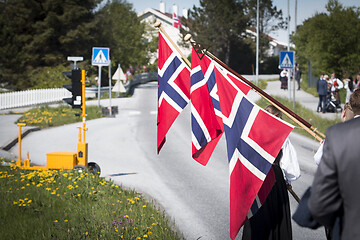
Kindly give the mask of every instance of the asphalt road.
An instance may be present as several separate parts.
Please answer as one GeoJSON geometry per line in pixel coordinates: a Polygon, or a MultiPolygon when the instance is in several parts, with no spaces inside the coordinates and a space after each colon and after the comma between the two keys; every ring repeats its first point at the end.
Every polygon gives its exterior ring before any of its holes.
{"type": "MultiPolygon", "coordinates": [[[[190,111],[189,106],[177,119],[168,134],[167,140],[160,154],[156,154],[156,124],[157,82],[140,86],[136,89],[133,97],[113,99],[111,104],[119,106],[119,114],[114,118],[105,118],[87,121],[87,127],[86,140],[89,144],[89,162],[95,162],[99,164],[102,171],[101,176],[112,179],[115,183],[142,193],[150,199],[166,212],[186,239],[229,239],[229,180],[228,165],[224,137],[219,143],[209,163],[206,167],[199,164],[191,158],[190,111]]],[[[28,151],[32,163],[46,165],[46,153],[57,151],[66,151],[75,152],[78,135],[77,127],[82,125],[77,123],[31,133],[22,141],[22,153],[23,159],[28,151]]],[[[311,184],[316,167],[312,157],[318,147],[318,143],[305,137],[295,134],[291,134],[290,138],[297,151],[302,174],[301,178],[293,183],[293,189],[300,197],[311,184]]],[[[324,230],[320,229],[316,231],[301,228],[293,221],[293,231],[294,239],[302,239],[306,240],[325,239],[324,230]]],[[[292,213],[296,210],[297,205],[296,201],[290,196],[292,213]]],[[[18,144],[11,149],[15,155],[18,151],[18,144]]],[[[107,106],[109,101],[103,100],[102,105],[107,106]]],[[[237,239],[241,239],[241,230],[237,239]]],[[[97,104],[96,100],[90,104],[97,104]]]]}

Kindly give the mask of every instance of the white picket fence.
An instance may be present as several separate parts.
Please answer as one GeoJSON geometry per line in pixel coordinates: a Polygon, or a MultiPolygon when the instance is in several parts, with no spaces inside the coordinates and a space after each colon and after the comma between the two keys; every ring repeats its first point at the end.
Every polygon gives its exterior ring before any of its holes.
{"type": "Polygon", "coordinates": [[[39,89],[22,91],[6,93],[0,93],[0,110],[28,106],[40,104],[57,102],[62,100],[63,98],[72,97],[72,93],[64,88],[55,88],[51,89],[39,89]]]}

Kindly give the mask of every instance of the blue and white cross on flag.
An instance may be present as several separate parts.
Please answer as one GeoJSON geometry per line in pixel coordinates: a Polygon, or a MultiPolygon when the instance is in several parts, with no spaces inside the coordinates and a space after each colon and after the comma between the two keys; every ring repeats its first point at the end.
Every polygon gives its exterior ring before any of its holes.
{"type": "Polygon", "coordinates": [[[92,50],[92,65],[99,66],[108,66],[110,62],[109,56],[109,52],[110,52],[109,48],[93,47],[92,50]]]}
{"type": "Polygon", "coordinates": [[[280,68],[285,69],[290,69],[294,68],[294,52],[292,51],[281,51],[280,54],[280,68]]]}

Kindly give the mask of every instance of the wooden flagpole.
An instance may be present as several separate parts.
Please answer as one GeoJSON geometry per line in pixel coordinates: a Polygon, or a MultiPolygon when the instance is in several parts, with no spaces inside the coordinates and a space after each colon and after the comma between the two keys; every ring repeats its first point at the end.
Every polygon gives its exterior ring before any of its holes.
{"type": "Polygon", "coordinates": [[[161,22],[160,21],[156,21],[158,22],[155,22],[154,26],[158,28],[159,28],[159,29],[165,36],[175,48],[179,53],[184,61],[188,66],[190,68],[191,68],[191,64],[190,62],[184,55],[178,47],[172,40],[169,36],[164,30],[161,26],[161,22]]]}
{"type": "MultiPolygon", "coordinates": [[[[316,139],[320,142],[325,138],[325,135],[320,132],[309,123],[293,112],[275,99],[269,95],[261,89],[245,78],[230,68],[224,63],[211,53],[205,49],[199,49],[202,53],[207,55],[215,61],[220,65],[236,76],[242,80],[247,84],[262,97],[277,108],[283,113],[296,123],[305,130],[316,139]]],[[[184,39],[186,41],[190,41],[194,48],[196,43],[193,39],[192,39],[190,34],[187,34],[184,39]]],[[[198,51],[197,49],[194,50],[198,51]]]]}

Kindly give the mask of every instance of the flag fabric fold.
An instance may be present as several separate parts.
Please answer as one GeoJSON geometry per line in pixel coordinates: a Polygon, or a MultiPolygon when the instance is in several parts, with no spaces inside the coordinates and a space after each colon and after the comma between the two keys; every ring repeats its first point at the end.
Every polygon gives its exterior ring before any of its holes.
{"type": "Polygon", "coordinates": [[[190,69],[183,61],[176,50],[168,42],[165,36],[159,30],[159,45],[158,68],[158,104],[157,127],[157,152],[159,153],[166,139],[166,135],[168,131],[177,117],[186,106],[188,104],[190,96],[190,69]]]}
{"type": "Polygon", "coordinates": [[[193,48],[191,63],[191,117],[192,139],[192,157],[201,164],[205,166],[208,162],[212,153],[221,137],[223,132],[223,126],[221,116],[220,104],[218,100],[214,66],[214,62],[206,56],[201,59],[200,60],[193,48]]]}
{"type": "Polygon", "coordinates": [[[219,67],[215,62],[205,55],[200,59],[193,48],[192,54],[191,67],[191,116],[192,138],[192,155],[194,159],[203,165],[207,164],[214,150],[224,131],[222,119],[222,114],[220,106],[217,86],[216,81],[225,79],[231,83],[237,91],[242,91],[245,95],[250,91],[251,87],[244,83],[239,79],[230,73],[219,67]]]}
{"type": "MultiPolygon", "coordinates": [[[[265,179],[271,168],[271,166],[287,137],[293,129],[293,126],[265,111],[255,104],[251,102],[237,86],[232,82],[225,78],[219,78],[220,74],[216,71],[216,76],[220,106],[223,116],[223,121],[226,140],[229,165],[230,179],[230,235],[231,239],[235,239],[241,227],[244,223],[256,197],[265,179]]],[[[268,192],[265,191],[264,194],[259,194],[263,202],[268,192]]]]}

